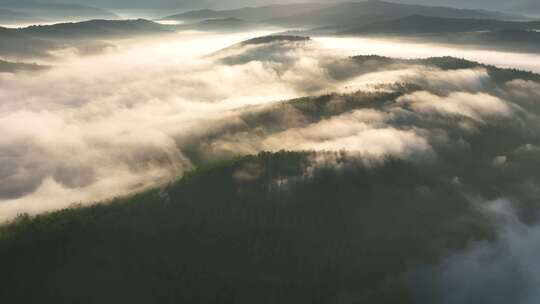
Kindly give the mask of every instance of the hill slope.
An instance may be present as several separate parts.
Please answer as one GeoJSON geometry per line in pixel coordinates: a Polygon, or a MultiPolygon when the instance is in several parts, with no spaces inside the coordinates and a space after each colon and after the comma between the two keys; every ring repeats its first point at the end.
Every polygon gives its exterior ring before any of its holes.
{"type": "Polygon", "coordinates": [[[109,301],[126,300],[132,303],[169,302],[223,303],[229,301],[237,303],[327,303],[338,299],[341,293],[350,292],[365,300],[410,302],[410,296],[403,275],[410,265],[430,259],[436,260],[449,248],[459,248],[470,240],[490,235],[489,223],[469,206],[466,200],[447,183],[409,164],[391,160],[373,170],[354,163],[350,170],[340,173],[331,169],[315,172],[313,177],[302,177],[304,166],[309,163],[310,154],[283,153],[243,158],[196,171],[165,190],[148,192],[110,205],[61,212],[31,220],[20,218],[13,226],[0,230],[0,264],[3,270],[1,298],[5,300],[31,301],[40,300],[89,303],[105,299],[109,301]],[[428,187],[439,200],[434,201],[420,192],[418,187],[428,187]],[[457,228],[452,226],[457,219],[465,220],[465,224],[457,228]]]}

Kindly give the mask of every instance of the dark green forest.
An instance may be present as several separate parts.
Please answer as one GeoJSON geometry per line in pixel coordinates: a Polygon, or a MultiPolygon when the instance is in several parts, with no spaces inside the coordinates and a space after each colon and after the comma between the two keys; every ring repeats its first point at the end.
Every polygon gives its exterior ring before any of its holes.
{"type": "Polygon", "coordinates": [[[446,179],[407,162],[391,159],[371,169],[344,155],[332,155],[348,166],[342,171],[322,167],[307,177],[303,171],[313,155],[309,153],[280,152],[240,158],[197,169],[166,188],[147,192],[128,199],[119,199],[106,205],[70,209],[33,218],[22,216],[9,226],[2,228],[0,242],[2,299],[14,303],[112,303],[116,302],[155,303],[330,303],[350,295],[362,303],[407,303],[410,296],[407,286],[407,272],[420,263],[435,262],[450,250],[460,248],[474,240],[489,238],[492,232],[490,222],[469,204],[464,196],[446,179]]]}

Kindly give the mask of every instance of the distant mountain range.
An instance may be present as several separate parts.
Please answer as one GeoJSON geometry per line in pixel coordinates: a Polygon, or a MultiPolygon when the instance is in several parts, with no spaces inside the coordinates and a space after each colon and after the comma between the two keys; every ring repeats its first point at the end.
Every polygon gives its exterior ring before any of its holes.
{"type": "MultiPolygon", "coordinates": [[[[399,38],[414,38],[424,42],[430,42],[461,45],[473,45],[480,48],[487,49],[507,50],[518,52],[540,52],[540,32],[536,31],[540,28],[540,21],[530,22],[516,22],[485,19],[468,19],[442,18],[423,16],[411,16],[394,20],[383,21],[357,27],[345,29],[341,28],[335,29],[331,34],[344,35],[379,36],[399,38]]],[[[316,35],[320,32],[327,35],[331,29],[325,28],[318,30],[303,32],[296,32],[295,34],[308,35],[306,34],[316,35]]]]}
{"type": "Polygon", "coordinates": [[[172,27],[141,19],[136,20],[96,20],[74,23],[61,23],[52,25],[34,26],[16,29],[0,27],[0,39],[3,43],[0,44],[0,56],[4,56],[4,58],[26,58],[47,57],[51,51],[68,48],[73,48],[86,53],[99,52],[104,48],[110,46],[108,40],[134,37],[144,35],[155,35],[173,33],[172,27]]]}
{"type": "Polygon", "coordinates": [[[304,25],[321,25],[325,26],[336,25],[344,25],[367,24],[375,21],[390,20],[415,15],[420,15],[445,18],[464,18],[487,19],[500,19],[505,20],[514,19],[517,17],[501,13],[478,10],[468,10],[445,7],[440,7],[400,4],[380,1],[367,1],[356,3],[344,3],[335,5],[317,12],[309,12],[299,15],[268,20],[269,22],[277,24],[304,25]]]}
{"type": "MultiPolygon", "coordinates": [[[[351,2],[329,1],[321,3],[285,3],[278,1],[273,5],[255,6],[224,10],[206,9],[190,11],[165,17],[166,20],[195,20],[202,21],[212,19],[225,19],[233,18],[247,21],[274,25],[308,27],[317,27],[343,25],[352,26],[360,26],[376,22],[396,19],[414,15],[449,18],[499,19],[504,20],[514,20],[522,18],[521,16],[492,11],[473,9],[459,9],[450,7],[407,4],[412,1],[393,0],[397,3],[374,0],[360,2],[351,2]]],[[[144,0],[128,2],[124,1],[89,1],[67,0],[72,3],[52,0],[2,0],[0,4],[0,25],[27,24],[74,21],[81,21],[93,19],[120,19],[116,14],[98,7],[136,7],[145,6],[148,1],[144,0]]],[[[256,4],[263,4],[269,1],[224,1],[221,5],[215,1],[158,1],[155,7],[208,7],[256,4]]],[[[514,3],[513,8],[505,11],[517,11],[525,13],[540,12],[539,4],[535,1],[527,2],[514,3]]],[[[489,6],[494,10],[502,6],[489,6]]]]}
{"type": "MultiPolygon", "coordinates": [[[[261,6],[279,4],[289,4],[294,1],[286,0],[156,0],[152,1],[146,0],[38,0],[42,3],[49,4],[55,4],[68,2],[104,8],[153,8],[157,8],[161,9],[166,8],[186,9],[207,8],[232,8],[261,6]]],[[[453,7],[474,9],[485,8],[489,3],[489,9],[503,11],[507,11],[527,9],[535,9],[539,11],[538,0],[514,0],[510,1],[504,0],[404,0],[391,0],[397,3],[453,7]]],[[[315,0],[311,2],[325,3],[329,4],[343,2],[342,0],[315,0]]],[[[9,1],[16,2],[26,1],[24,0],[3,0],[3,2],[9,1]]],[[[297,0],[298,3],[307,1],[297,0]]]]}
{"type": "Polygon", "coordinates": [[[254,25],[250,22],[242,19],[236,18],[218,18],[214,19],[208,19],[187,24],[181,24],[176,26],[175,29],[180,30],[189,30],[212,31],[219,32],[236,31],[246,29],[254,25]]]}
{"type": "Polygon", "coordinates": [[[231,0],[223,0],[219,1],[215,0],[37,0],[42,3],[49,4],[53,4],[66,3],[66,2],[103,8],[112,9],[153,9],[176,8],[192,8],[211,7],[215,7],[221,2],[231,2],[231,0]]]}
{"type": "MultiPolygon", "coordinates": [[[[480,45],[493,48],[502,47],[520,51],[540,51],[540,33],[533,31],[540,28],[540,21],[530,22],[506,21],[488,17],[501,16],[500,14],[481,11],[396,4],[385,2],[371,1],[360,3],[349,3],[336,5],[312,4],[298,4],[286,6],[271,6],[236,10],[218,11],[210,10],[194,11],[165,18],[185,20],[192,23],[177,25],[165,25],[143,19],[131,20],[94,20],[82,22],[27,27],[18,29],[0,28],[0,55],[5,59],[24,59],[48,56],[53,51],[70,47],[85,53],[96,53],[111,45],[109,40],[144,35],[154,35],[170,33],[179,30],[237,31],[269,24],[280,24],[295,21],[306,26],[308,15],[314,16],[310,22],[320,25],[337,23],[329,27],[315,27],[315,30],[295,32],[300,35],[316,35],[322,31],[326,35],[377,35],[419,38],[433,42],[480,45]],[[359,11],[370,11],[370,15],[360,16],[359,11]],[[416,12],[423,12],[431,15],[412,14],[416,12]],[[301,19],[302,14],[306,14],[306,20],[301,19]],[[307,11],[311,13],[298,13],[307,11]]],[[[0,10],[0,13],[9,14],[7,10],[0,10]]]]}
{"type": "Polygon", "coordinates": [[[311,3],[301,4],[277,5],[258,7],[253,7],[230,10],[212,10],[208,9],[192,11],[162,18],[168,20],[186,20],[220,18],[238,18],[250,21],[276,25],[293,26],[325,26],[348,25],[363,25],[378,21],[397,19],[413,15],[420,15],[447,18],[501,19],[503,20],[516,19],[516,16],[495,12],[479,10],[468,10],[445,7],[439,7],[401,4],[381,1],[367,1],[363,2],[349,2],[334,4],[315,4],[311,3]]]}
{"type": "Polygon", "coordinates": [[[491,31],[509,29],[531,30],[540,29],[540,21],[534,22],[517,22],[488,19],[442,18],[418,15],[414,15],[394,20],[378,22],[360,27],[347,30],[343,33],[366,34],[372,33],[383,34],[389,33],[396,34],[410,34],[433,33],[477,32],[478,31],[491,31]]]}
{"type": "Polygon", "coordinates": [[[105,10],[88,6],[77,4],[58,4],[44,3],[32,1],[14,1],[8,0],[0,2],[0,24],[35,23],[45,22],[72,21],[81,21],[91,19],[118,19],[119,17],[113,13],[105,10]]]}
{"type": "Polygon", "coordinates": [[[280,43],[303,42],[308,42],[312,40],[308,37],[299,36],[277,35],[271,35],[269,36],[258,37],[244,41],[237,45],[231,47],[241,46],[252,45],[256,45],[272,43],[280,42],[280,43]]]}
{"type": "Polygon", "coordinates": [[[301,4],[277,5],[254,7],[248,7],[230,10],[217,10],[207,9],[197,10],[165,17],[166,20],[196,20],[216,18],[237,18],[252,21],[260,22],[268,19],[293,16],[299,14],[318,11],[322,9],[330,7],[329,5],[316,3],[303,3],[301,4]]]}
{"type": "Polygon", "coordinates": [[[93,38],[107,38],[122,37],[128,35],[138,35],[150,33],[161,33],[170,32],[168,27],[151,21],[142,19],[135,20],[95,20],[73,23],[61,23],[52,25],[38,26],[32,26],[20,29],[14,29],[13,31],[26,36],[40,36],[40,38],[56,38],[65,39],[74,38],[78,39],[93,38]]]}

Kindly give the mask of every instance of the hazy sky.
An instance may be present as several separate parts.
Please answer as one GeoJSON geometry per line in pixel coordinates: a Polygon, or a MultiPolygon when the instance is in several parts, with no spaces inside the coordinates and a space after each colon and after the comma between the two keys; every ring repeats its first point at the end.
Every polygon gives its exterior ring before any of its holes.
{"type": "MultiPolygon", "coordinates": [[[[46,3],[61,3],[70,2],[102,7],[143,8],[183,7],[232,7],[278,3],[313,2],[318,1],[286,0],[190,0],[157,0],[153,1],[147,0],[39,0],[39,2],[46,3]]],[[[514,0],[510,1],[504,0],[391,0],[391,2],[408,3],[415,3],[433,5],[438,5],[487,9],[490,10],[510,8],[522,5],[526,3],[536,3],[536,0],[514,0]]],[[[338,0],[321,0],[319,2],[346,2],[338,0]]],[[[14,2],[12,0],[0,0],[0,3],[14,2]]]]}

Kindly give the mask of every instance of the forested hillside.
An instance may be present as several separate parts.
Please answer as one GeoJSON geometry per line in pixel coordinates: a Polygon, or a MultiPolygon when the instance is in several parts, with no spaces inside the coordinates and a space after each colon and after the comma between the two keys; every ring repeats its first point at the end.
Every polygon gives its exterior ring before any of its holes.
{"type": "Polygon", "coordinates": [[[23,217],[0,231],[0,250],[2,273],[0,298],[16,302],[93,303],[104,300],[108,302],[155,303],[330,303],[350,294],[360,301],[402,303],[411,301],[407,275],[416,265],[437,261],[453,249],[461,248],[473,240],[488,239],[492,233],[489,221],[473,207],[449,179],[404,161],[389,159],[379,165],[368,167],[344,155],[280,152],[242,158],[199,169],[163,189],[147,192],[128,199],[119,199],[109,204],[63,211],[31,219],[23,217]],[[326,157],[343,165],[343,170],[323,166],[305,171],[314,161],[326,157]]]}

